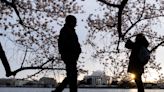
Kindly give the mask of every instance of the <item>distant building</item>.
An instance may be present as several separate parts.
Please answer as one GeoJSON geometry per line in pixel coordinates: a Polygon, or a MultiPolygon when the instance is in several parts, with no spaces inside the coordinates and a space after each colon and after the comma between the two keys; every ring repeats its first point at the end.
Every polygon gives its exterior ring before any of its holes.
{"type": "Polygon", "coordinates": [[[56,87],[57,83],[56,80],[53,79],[55,78],[43,77],[41,79],[40,77],[39,83],[44,87],[56,87]]]}
{"type": "Polygon", "coordinates": [[[4,78],[0,79],[0,87],[45,87],[50,88],[54,87],[52,88],[56,87],[57,83],[55,79],[54,78],[42,77],[42,79],[41,77],[39,81],[37,80],[31,80],[33,81],[28,80],[16,79],[13,78],[9,79],[4,78]]]}
{"type": "Polygon", "coordinates": [[[162,89],[164,89],[164,83],[158,83],[157,86],[162,89]]]}
{"type": "Polygon", "coordinates": [[[18,87],[23,87],[27,82],[28,84],[29,80],[17,79],[15,79],[15,86],[18,87]]]}
{"type": "Polygon", "coordinates": [[[32,80],[34,81],[30,81],[25,84],[24,83],[24,87],[33,87],[37,88],[38,87],[42,87],[37,80],[32,80]]]}
{"type": "Polygon", "coordinates": [[[144,83],[144,87],[147,88],[158,88],[158,84],[154,83],[144,83]]]}
{"type": "Polygon", "coordinates": [[[91,74],[93,75],[87,76],[85,76],[83,80],[85,83],[85,84],[93,86],[99,86],[104,85],[109,86],[111,84],[112,78],[112,77],[106,75],[104,72],[100,71],[95,71],[91,74]]]}
{"type": "Polygon", "coordinates": [[[15,86],[15,79],[7,79],[4,78],[0,79],[0,86],[3,87],[10,87],[15,86]]]}

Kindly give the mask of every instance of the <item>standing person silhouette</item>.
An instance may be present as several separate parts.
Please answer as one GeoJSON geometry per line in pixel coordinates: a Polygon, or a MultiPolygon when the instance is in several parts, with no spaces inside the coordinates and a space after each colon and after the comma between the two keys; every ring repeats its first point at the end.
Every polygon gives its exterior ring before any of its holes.
{"type": "Polygon", "coordinates": [[[135,41],[136,42],[132,42],[130,39],[126,42],[125,47],[129,49],[131,49],[131,54],[129,59],[130,61],[129,60],[128,72],[133,73],[131,74],[135,74],[135,80],[138,90],[138,92],[144,92],[144,87],[141,76],[142,76],[142,73],[144,73],[144,64],[141,63],[138,57],[139,52],[141,47],[143,46],[147,48],[149,44],[147,40],[143,34],[141,33],[139,34],[137,34],[135,41]]]}
{"type": "Polygon", "coordinates": [[[54,92],[60,92],[62,91],[65,86],[66,88],[66,84],[69,84],[70,92],[77,92],[77,66],[76,68],[78,58],[81,52],[81,48],[79,42],[78,43],[78,38],[76,34],[75,29],[74,29],[76,25],[76,20],[75,16],[71,15],[68,15],[65,20],[65,24],[63,28],[61,29],[58,41],[59,53],[61,54],[61,58],[64,62],[66,66],[66,70],[67,76],[59,86],[60,87],[56,88],[56,91],[54,92]]]}

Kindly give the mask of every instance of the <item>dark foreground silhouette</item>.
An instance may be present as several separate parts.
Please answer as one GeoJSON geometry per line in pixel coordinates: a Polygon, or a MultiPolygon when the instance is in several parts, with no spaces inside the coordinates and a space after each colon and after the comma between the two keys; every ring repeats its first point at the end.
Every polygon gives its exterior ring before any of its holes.
{"type": "MultiPolygon", "coordinates": [[[[143,72],[144,74],[144,65],[147,63],[143,63],[138,56],[139,56],[141,48],[144,47],[147,49],[147,48],[149,44],[144,35],[140,33],[140,34],[137,35],[135,41],[136,42],[133,42],[130,40],[127,41],[125,45],[126,48],[131,49],[131,54],[129,59],[130,61],[129,60],[128,72],[135,74],[135,81],[137,85],[138,91],[139,92],[144,92],[144,88],[143,83],[141,78],[142,74],[143,72]]],[[[143,56],[142,59],[144,58],[143,56]]]]}
{"type": "Polygon", "coordinates": [[[52,92],[61,92],[67,85],[68,83],[70,90],[70,92],[77,92],[77,66],[76,68],[78,58],[81,52],[80,44],[79,44],[77,35],[76,34],[74,27],[76,26],[76,18],[74,16],[70,15],[69,14],[66,18],[64,27],[61,29],[58,41],[59,53],[61,54],[61,58],[65,64],[66,66],[66,70],[67,76],[62,82],[56,89],[56,90],[52,92]]]}
{"type": "Polygon", "coordinates": [[[7,59],[4,51],[3,50],[2,45],[1,47],[1,42],[0,44],[0,58],[4,67],[6,72],[6,76],[9,77],[11,75],[15,75],[12,71],[11,73],[11,68],[10,67],[7,59]]]}

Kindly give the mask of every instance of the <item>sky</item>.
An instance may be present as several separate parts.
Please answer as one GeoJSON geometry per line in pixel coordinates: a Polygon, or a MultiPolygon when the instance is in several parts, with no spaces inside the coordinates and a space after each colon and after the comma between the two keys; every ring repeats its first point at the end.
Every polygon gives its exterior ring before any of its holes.
{"type": "MultiPolygon", "coordinates": [[[[85,11],[85,13],[83,14],[74,15],[76,16],[78,20],[77,21],[76,32],[78,36],[80,44],[83,44],[83,41],[85,41],[87,36],[87,29],[85,29],[86,24],[85,19],[82,23],[81,19],[86,18],[87,18],[89,13],[95,13],[95,7],[99,6],[98,5],[98,3],[94,2],[97,0],[87,0],[87,4],[86,1],[80,4],[86,4],[83,7],[83,8],[85,11]]],[[[0,37],[0,42],[1,42],[8,57],[7,57],[8,59],[12,70],[18,69],[20,66],[20,64],[19,59],[20,61],[23,57],[22,52],[17,50],[17,46],[14,46],[11,41],[3,37],[0,37]],[[18,57],[20,57],[18,60],[17,55],[21,55],[18,57]],[[12,51],[7,50],[9,49],[12,49],[12,51]]],[[[90,60],[90,57],[87,57],[87,55],[85,60],[89,60],[85,62],[86,64],[85,69],[89,70],[89,75],[92,74],[93,71],[102,70],[103,72],[104,67],[93,60],[90,60]]],[[[164,65],[164,59],[163,52],[164,54],[164,49],[163,47],[159,47],[156,52],[156,61],[162,64],[163,67],[164,65]]],[[[16,77],[17,78],[22,78],[29,74],[31,74],[35,72],[36,71],[32,71],[28,70],[29,71],[23,71],[17,74],[16,77]]],[[[6,78],[4,69],[1,62],[0,63],[0,78],[6,78]]],[[[149,78],[148,80],[153,80],[156,76],[155,72],[152,71],[151,74],[148,74],[149,78]]],[[[164,27],[163,26],[155,28],[157,31],[158,29],[161,34],[164,34],[164,27]]],[[[58,80],[61,81],[63,77],[62,76],[59,76],[61,79],[58,80]]],[[[80,76],[79,79],[82,79],[84,75],[82,76],[80,76]]],[[[84,50],[87,48],[83,47],[82,50],[84,50]]],[[[162,19],[161,19],[163,23],[164,25],[164,20],[162,19]]],[[[39,77],[45,76],[47,76],[49,75],[43,75],[39,77]]],[[[110,73],[106,73],[109,75],[110,75],[110,73]]],[[[52,76],[50,76],[50,77],[54,77],[52,76]]],[[[164,73],[164,68],[163,71],[164,73]]],[[[98,11],[97,13],[99,13],[98,11]]]]}

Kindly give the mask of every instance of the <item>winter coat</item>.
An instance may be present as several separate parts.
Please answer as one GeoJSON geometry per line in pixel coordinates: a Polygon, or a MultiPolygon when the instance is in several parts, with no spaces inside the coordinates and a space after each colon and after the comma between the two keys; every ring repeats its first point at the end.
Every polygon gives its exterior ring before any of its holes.
{"type": "Polygon", "coordinates": [[[59,54],[60,52],[62,59],[67,59],[65,60],[72,59],[78,59],[79,55],[81,52],[80,43],[79,45],[77,34],[76,36],[75,29],[68,26],[69,25],[63,25],[65,26],[61,29],[58,41],[59,54]]]}
{"type": "Polygon", "coordinates": [[[125,45],[126,48],[131,49],[131,54],[129,59],[128,72],[136,74],[136,73],[139,74],[144,73],[144,67],[139,60],[138,56],[141,46],[139,44],[135,43],[130,40],[128,40],[125,45]]]}

